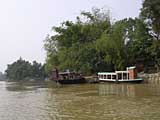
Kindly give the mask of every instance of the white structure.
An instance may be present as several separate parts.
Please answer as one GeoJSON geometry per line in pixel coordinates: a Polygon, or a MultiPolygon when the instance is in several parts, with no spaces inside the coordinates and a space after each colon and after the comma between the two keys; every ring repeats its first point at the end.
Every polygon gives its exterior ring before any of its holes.
{"type": "Polygon", "coordinates": [[[120,82],[129,82],[133,81],[137,82],[136,81],[138,82],[143,81],[141,78],[137,78],[137,76],[136,67],[128,67],[126,71],[122,71],[108,72],[99,72],[98,74],[98,78],[100,82],[103,81],[103,82],[107,81],[120,82]]]}

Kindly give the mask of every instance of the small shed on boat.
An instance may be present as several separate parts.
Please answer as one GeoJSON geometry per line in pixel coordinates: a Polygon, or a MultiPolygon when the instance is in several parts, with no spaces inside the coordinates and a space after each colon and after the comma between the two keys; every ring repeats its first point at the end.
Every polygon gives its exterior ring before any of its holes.
{"type": "Polygon", "coordinates": [[[135,66],[131,67],[128,67],[127,70],[129,73],[129,79],[136,79],[137,77],[137,71],[135,66]]]}

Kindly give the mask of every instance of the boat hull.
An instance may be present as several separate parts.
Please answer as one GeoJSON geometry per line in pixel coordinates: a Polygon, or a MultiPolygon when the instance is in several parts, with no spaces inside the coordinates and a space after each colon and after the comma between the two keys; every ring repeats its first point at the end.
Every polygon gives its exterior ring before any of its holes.
{"type": "Polygon", "coordinates": [[[99,82],[109,82],[122,83],[139,83],[143,82],[143,79],[139,78],[140,79],[127,80],[108,80],[102,79],[104,80],[99,80],[99,82]]]}

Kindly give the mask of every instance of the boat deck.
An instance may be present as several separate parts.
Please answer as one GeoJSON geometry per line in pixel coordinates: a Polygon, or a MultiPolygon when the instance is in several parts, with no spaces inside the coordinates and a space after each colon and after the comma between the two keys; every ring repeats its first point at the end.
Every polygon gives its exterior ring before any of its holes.
{"type": "Polygon", "coordinates": [[[135,79],[127,79],[119,80],[111,79],[113,80],[109,79],[99,79],[100,82],[135,82],[140,83],[138,82],[143,82],[143,79],[142,78],[139,78],[135,79]]]}

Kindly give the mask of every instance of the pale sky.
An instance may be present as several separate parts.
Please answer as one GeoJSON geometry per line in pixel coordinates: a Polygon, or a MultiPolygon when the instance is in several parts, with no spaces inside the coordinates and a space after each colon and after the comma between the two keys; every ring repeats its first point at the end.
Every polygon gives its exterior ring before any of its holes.
{"type": "Polygon", "coordinates": [[[35,60],[39,62],[44,63],[45,59],[45,52],[43,48],[43,41],[48,33],[50,33],[52,27],[59,24],[65,20],[73,20],[79,15],[81,10],[89,10],[93,7],[103,8],[104,6],[110,9],[112,18],[117,20],[122,19],[128,17],[138,17],[140,9],[142,0],[0,0],[0,71],[5,72],[3,71],[7,68],[7,64],[10,64],[15,61],[21,57],[26,60],[32,61],[35,60]]]}

